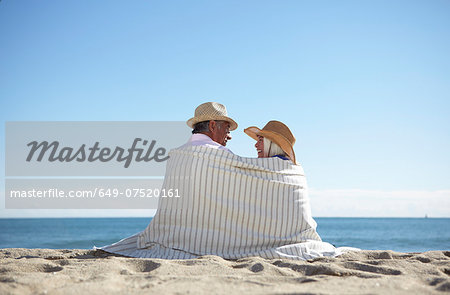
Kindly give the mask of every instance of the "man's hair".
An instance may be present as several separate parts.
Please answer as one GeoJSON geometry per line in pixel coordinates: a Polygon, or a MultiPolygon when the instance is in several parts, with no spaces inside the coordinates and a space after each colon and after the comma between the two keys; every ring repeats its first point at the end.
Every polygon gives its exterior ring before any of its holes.
{"type": "MultiPolygon", "coordinates": [[[[194,124],[194,129],[192,130],[192,134],[200,133],[204,132],[208,132],[209,130],[209,122],[211,121],[204,121],[194,124]]],[[[214,120],[215,122],[220,123],[226,122],[228,121],[220,120],[214,120]]],[[[223,125],[219,124],[219,128],[223,125]]]]}
{"type": "Polygon", "coordinates": [[[197,123],[194,125],[194,129],[192,130],[192,134],[195,134],[204,132],[208,132],[209,130],[209,122],[211,121],[205,121],[197,123]]]}
{"type": "Polygon", "coordinates": [[[283,151],[279,145],[264,137],[263,139],[264,141],[264,152],[268,157],[272,157],[277,155],[281,156],[285,156],[289,158],[289,156],[283,151]]]}

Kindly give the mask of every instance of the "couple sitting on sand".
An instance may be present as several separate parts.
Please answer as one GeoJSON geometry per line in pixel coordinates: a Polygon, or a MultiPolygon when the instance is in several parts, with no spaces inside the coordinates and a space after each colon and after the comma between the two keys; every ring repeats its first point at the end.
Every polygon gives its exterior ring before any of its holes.
{"type": "Polygon", "coordinates": [[[295,139],[287,126],[277,121],[271,121],[261,130],[256,127],[249,127],[243,131],[256,140],[258,158],[246,158],[235,155],[225,147],[227,141],[231,139],[230,131],[237,129],[237,123],[228,116],[225,106],[214,102],[201,104],[195,111],[195,116],[187,121],[194,133],[185,145],[170,151],[162,190],[178,189],[180,198],[159,198],[158,209],[155,216],[145,230],[111,245],[98,248],[105,251],[131,257],[140,257],[174,259],[188,259],[206,255],[217,255],[227,259],[236,259],[253,256],[259,256],[265,258],[286,258],[302,260],[326,256],[336,256],[351,248],[336,248],[332,245],[322,241],[316,230],[316,223],[311,215],[307,185],[302,167],[296,162],[293,146],[295,139]]]}

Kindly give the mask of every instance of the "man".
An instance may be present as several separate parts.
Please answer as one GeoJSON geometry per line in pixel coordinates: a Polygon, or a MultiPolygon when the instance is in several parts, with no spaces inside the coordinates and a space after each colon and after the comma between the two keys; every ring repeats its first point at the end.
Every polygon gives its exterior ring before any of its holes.
{"type": "Polygon", "coordinates": [[[196,108],[194,117],[187,121],[187,125],[193,129],[192,132],[193,134],[189,140],[184,146],[205,146],[218,149],[222,149],[231,152],[226,146],[228,140],[231,140],[230,132],[236,129],[238,125],[234,120],[228,117],[227,111],[225,106],[216,102],[206,102],[196,108]]]}

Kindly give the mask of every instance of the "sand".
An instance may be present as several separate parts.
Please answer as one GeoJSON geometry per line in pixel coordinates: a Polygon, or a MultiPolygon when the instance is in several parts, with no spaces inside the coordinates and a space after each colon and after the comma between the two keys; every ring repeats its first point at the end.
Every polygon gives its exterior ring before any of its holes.
{"type": "Polygon", "coordinates": [[[100,250],[62,250],[13,248],[0,250],[0,294],[213,294],[242,294],[246,293],[267,294],[439,294],[450,293],[450,251],[433,251],[422,253],[399,253],[391,251],[364,251],[347,253],[337,258],[321,258],[309,261],[299,261],[275,259],[271,260],[255,257],[229,261],[217,256],[204,256],[198,259],[180,260],[129,258],[109,254],[100,250]]]}

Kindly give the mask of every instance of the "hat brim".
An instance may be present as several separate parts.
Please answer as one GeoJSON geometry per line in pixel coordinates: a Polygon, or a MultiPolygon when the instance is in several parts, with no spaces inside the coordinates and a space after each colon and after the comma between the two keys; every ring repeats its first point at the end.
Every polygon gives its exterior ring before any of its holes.
{"type": "Polygon", "coordinates": [[[186,123],[190,128],[194,128],[194,125],[200,122],[207,121],[212,121],[210,120],[217,121],[226,121],[230,123],[230,131],[236,130],[238,126],[238,124],[232,119],[226,116],[218,116],[204,115],[206,116],[202,116],[194,117],[188,120],[186,123]]]}
{"type": "Polygon", "coordinates": [[[252,138],[257,141],[259,140],[258,137],[259,136],[265,137],[279,145],[284,152],[288,155],[295,165],[296,163],[295,153],[293,149],[293,147],[287,139],[283,136],[277,133],[270,131],[266,130],[262,130],[255,126],[252,126],[245,129],[244,128],[244,132],[252,138]]]}

